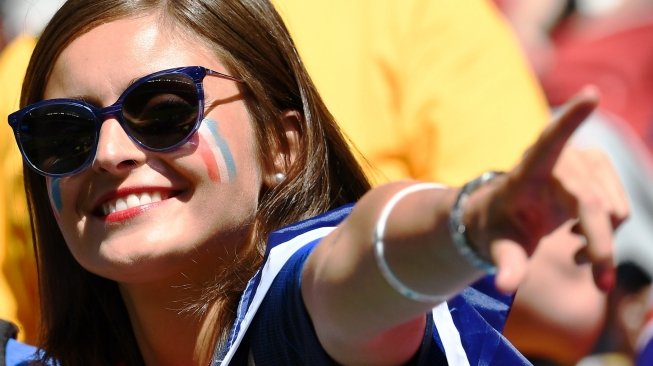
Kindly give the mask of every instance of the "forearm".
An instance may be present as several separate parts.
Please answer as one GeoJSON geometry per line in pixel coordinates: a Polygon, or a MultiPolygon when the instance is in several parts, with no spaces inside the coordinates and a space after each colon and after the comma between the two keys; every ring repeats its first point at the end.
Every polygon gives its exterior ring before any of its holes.
{"type": "MultiPolygon", "coordinates": [[[[317,247],[307,263],[303,277],[302,291],[320,340],[329,353],[341,363],[366,363],[393,364],[407,361],[415,352],[423,337],[425,315],[438,301],[414,301],[403,296],[390,286],[380,271],[374,251],[374,233],[382,209],[396,193],[415,182],[403,182],[377,188],[369,193],[357,204],[349,218],[317,247]],[[356,358],[339,359],[338,355],[356,358]]],[[[393,274],[404,284],[417,292],[444,298],[457,293],[470,283],[482,276],[483,272],[472,266],[452,243],[448,227],[449,213],[457,194],[454,189],[428,189],[414,192],[399,200],[389,215],[383,241],[384,258],[393,274]]]]}

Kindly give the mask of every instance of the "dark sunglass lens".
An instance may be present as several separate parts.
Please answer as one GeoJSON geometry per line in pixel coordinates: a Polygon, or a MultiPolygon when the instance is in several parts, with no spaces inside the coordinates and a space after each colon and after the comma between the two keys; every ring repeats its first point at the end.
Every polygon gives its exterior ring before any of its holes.
{"type": "Polygon", "coordinates": [[[133,136],[147,147],[154,149],[166,149],[172,147],[186,139],[192,132],[197,121],[199,104],[197,91],[194,81],[188,76],[181,74],[170,74],[156,77],[145,82],[129,92],[123,103],[123,115],[133,136]]]}
{"type": "Polygon", "coordinates": [[[62,174],[69,173],[78,169],[88,160],[95,142],[95,119],[91,111],[80,106],[64,105],[51,105],[37,108],[25,115],[20,124],[20,141],[25,157],[36,167],[42,171],[52,174],[62,174]]]}

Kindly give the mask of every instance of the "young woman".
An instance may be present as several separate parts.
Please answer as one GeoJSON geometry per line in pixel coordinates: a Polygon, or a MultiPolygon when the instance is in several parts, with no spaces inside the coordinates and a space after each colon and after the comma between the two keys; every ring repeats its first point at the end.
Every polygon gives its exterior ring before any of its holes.
{"type": "Polygon", "coordinates": [[[69,0],[53,19],[38,43],[27,73],[21,109],[9,117],[25,162],[26,185],[35,235],[43,309],[42,360],[66,365],[347,364],[515,364],[527,362],[499,335],[513,292],[524,274],[527,258],[542,237],[569,220],[577,220],[576,230],[587,237],[586,257],[595,264],[597,283],[608,288],[611,280],[610,237],[613,228],[627,213],[620,187],[610,170],[593,171],[571,157],[558,160],[567,138],[597,102],[591,90],[580,95],[544,134],[518,167],[506,174],[486,173],[460,190],[429,183],[401,181],[368,191],[370,187],[307,75],[282,22],[268,1],[181,0],[177,1],[69,0]]]}

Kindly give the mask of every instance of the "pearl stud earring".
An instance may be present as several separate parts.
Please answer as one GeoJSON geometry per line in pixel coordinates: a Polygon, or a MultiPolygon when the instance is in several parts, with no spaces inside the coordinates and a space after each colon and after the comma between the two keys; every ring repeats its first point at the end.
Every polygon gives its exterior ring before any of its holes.
{"type": "Polygon", "coordinates": [[[279,173],[274,174],[274,180],[276,184],[280,184],[286,179],[286,175],[283,173],[279,172],[279,173]]]}

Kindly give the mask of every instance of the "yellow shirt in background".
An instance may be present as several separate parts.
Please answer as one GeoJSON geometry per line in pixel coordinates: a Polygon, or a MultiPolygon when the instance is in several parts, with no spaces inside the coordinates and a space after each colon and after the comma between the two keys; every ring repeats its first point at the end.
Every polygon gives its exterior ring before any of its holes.
{"type": "Polygon", "coordinates": [[[33,37],[21,36],[8,45],[0,55],[0,138],[0,172],[2,179],[0,186],[0,262],[2,270],[0,277],[0,318],[11,320],[20,327],[19,339],[32,343],[35,341],[39,309],[37,293],[37,284],[34,255],[31,239],[29,219],[23,186],[22,159],[14,139],[13,133],[7,122],[8,114],[18,109],[21,87],[27,65],[36,41],[33,37]]]}
{"type": "Polygon", "coordinates": [[[273,0],[291,32],[305,64],[325,101],[345,132],[380,174],[374,174],[379,181],[409,177],[459,185],[488,169],[506,170],[514,165],[548,120],[547,104],[510,29],[493,5],[484,0],[331,0],[327,1],[273,0]]]}

